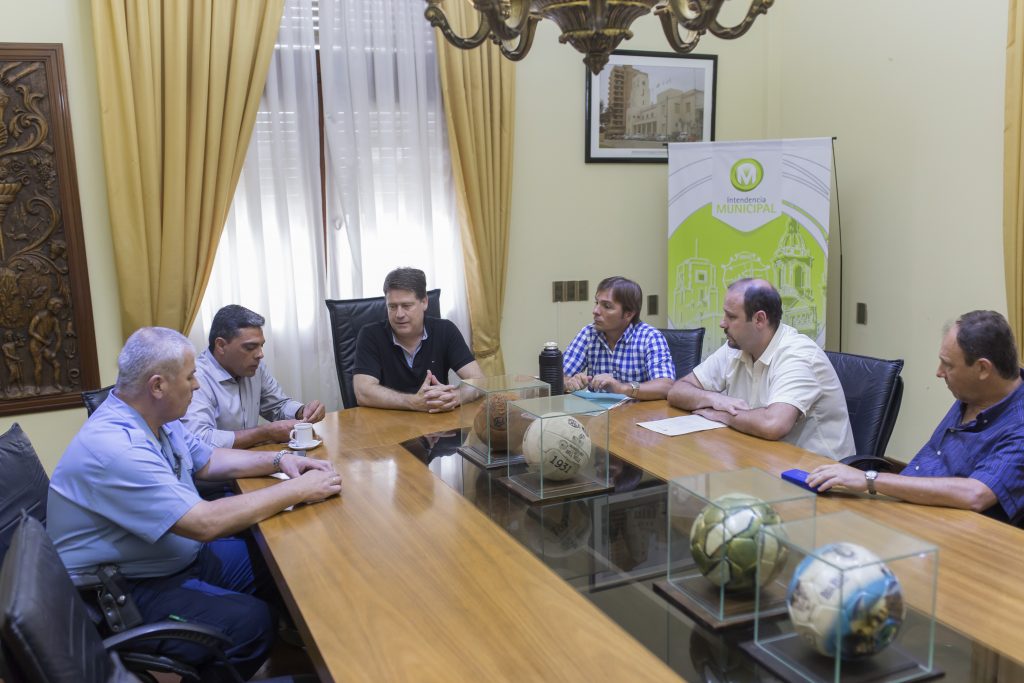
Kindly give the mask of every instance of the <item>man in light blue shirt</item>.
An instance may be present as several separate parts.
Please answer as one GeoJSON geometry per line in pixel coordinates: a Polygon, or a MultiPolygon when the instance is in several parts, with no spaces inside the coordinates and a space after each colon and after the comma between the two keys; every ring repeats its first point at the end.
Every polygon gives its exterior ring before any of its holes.
{"type": "MultiPolygon", "coordinates": [[[[165,328],[142,328],[130,336],[118,358],[118,379],[114,390],[73,439],[51,477],[47,516],[48,531],[70,574],[89,573],[102,563],[118,564],[129,583],[129,590],[146,623],[166,619],[170,615],[223,630],[233,644],[225,654],[246,679],[259,668],[273,643],[275,622],[272,609],[258,595],[274,600],[273,584],[245,538],[231,536],[293,504],[323,500],[340,492],[340,477],[326,461],[298,457],[288,451],[257,453],[213,448],[195,438],[179,421],[197,388],[194,351],[185,336],[165,328]],[[219,480],[267,475],[279,470],[291,479],[255,492],[208,501],[199,497],[193,479],[219,480]]],[[[205,649],[193,644],[157,642],[152,649],[203,668],[203,680],[217,680],[220,675],[205,649]]]]}
{"type": "Polygon", "coordinates": [[[238,305],[229,305],[220,309],[214,316],[209,334],[209,346],[197,359],[197,375],[200,385],[182,421],[189,430],[211,446],[227,448],[246,448],[264,442],[287,442],[291,431],[297,421],[317,422],[323,419],[326,410],[319,400],[313,400],[304,404],[287,396],[262,361],[265,339],[262,328],[266,320],[257,313],[238,305]],[[261,415],[267,422],[260,423],[261,415]]]}

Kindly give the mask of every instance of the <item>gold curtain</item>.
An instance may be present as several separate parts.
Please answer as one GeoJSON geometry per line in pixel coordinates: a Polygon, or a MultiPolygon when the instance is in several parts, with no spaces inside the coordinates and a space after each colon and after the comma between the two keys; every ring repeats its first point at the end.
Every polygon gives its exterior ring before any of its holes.
{"type": "Polygon", "coordinates": [[[125,337],[140,326],[159,325],[187,332],[197,313],[247,150],[283,11],[283,0],[92,0],[92,8],[109,210],[121,302],[122,328],[125,337]]]}
{"type": "Polygon", "coordinates": [[[1022,126],[1024,122],[1024,5],[1016,0],[1010,0],[1009,9],[1006,75],[1004,134],[1004,252],[1008,318],[1018,343],[1018,349],[1024,360],[1024,181],[1024,148],[1022,144],[1022,126]]]}
{"type": "MultiPolygon", "coordinates": [[[[461,50],[451,46],[435,30],[442,88],[462,239],[472,334],[472,347],[485,376],[504,374],[500,335],[507,265],[511,195],[515,73],[513,64],[502,57],[496,47],[489,43],[474,50],[461,50]]],[[[451,2],[445,4],[445,12],[455,27],[470,25],[471,3],[451,2]]]]}

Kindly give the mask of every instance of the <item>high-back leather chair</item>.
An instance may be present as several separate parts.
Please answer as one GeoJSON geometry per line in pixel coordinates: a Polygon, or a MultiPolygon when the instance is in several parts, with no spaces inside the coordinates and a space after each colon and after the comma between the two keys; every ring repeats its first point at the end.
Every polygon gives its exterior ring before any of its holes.
{"type": "Polygon", "coordinates": [[[98,389],[81,392],[82,399],[87,411],[87,416],[91,416],[106,399],[113,387],[112,385],[98,389]]]}
{"type": "Polygon", "coordinates": [[[858,458],[865,456],[883,458],[900,409],[903,392],[903,381],[900,374],[904,364],[903,359],[887,360],[841,352],[825,351],[836,371],[845,395],[858,458]]]}
{"type": "Polygon", "coordinates": [[[30,441],[18,423],[14,423],[8,431],[0,436],[0,562],[6,554],[12,538],[20,522],[23,510],[45,524],[49,479],[30,441]]]}
{"type": "Polygon", "coordinates": [[[664,335],[669,347],[675,367],[676,379],[684,377],[690,373],[701,361],[703,340],[705,333],[705,327],[690,329],[660,329],[660,332],[664,335]]]}
{"type": "MultiPolygon", "coordinates": [[[[381,321],[387,319],[387,310],[384,296],[369,298],[345,300],[325,300],[330,318],[337,373],[344,407],[349,408],[357,405],[353,384],[353,374],[357,337],[360,329],[367,324],[381,321]]],[[[427,291],[428,303],[426,316],[440,317],[440,289],[427,291]]]]}

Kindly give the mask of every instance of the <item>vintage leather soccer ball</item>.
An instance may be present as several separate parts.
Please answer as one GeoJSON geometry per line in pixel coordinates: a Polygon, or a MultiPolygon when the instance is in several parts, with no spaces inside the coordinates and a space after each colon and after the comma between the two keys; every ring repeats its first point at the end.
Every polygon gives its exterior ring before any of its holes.
{"type": "Polygon", "coordinates": [[[584,467],[591,462],[592,442],[583,424],[575,416],[556,413],[548,413],[535,420],[526,430],[523,440],[523,453],[527,463],[533,466],[539,466],[543,477],[555,481],[571,479],[584,467]]]}
{"type": "Polygon", "coordinates": [[[473,424],[474,433],[485,444],[489,444],[491,451],[503,451],[507,450],[508,429],[507,402],[515,398],[505,393],[495,393],[489,395],[475,416],[473,424]]]}

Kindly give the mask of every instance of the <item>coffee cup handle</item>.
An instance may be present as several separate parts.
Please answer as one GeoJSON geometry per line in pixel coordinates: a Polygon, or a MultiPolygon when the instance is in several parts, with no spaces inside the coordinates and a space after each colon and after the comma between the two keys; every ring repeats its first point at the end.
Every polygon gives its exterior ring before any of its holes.
{"type": "Polygon", "coordinates": [[[296,439],[296,432],[293,428],[290,432],[289,440],[294,442],[296,439]]]}

